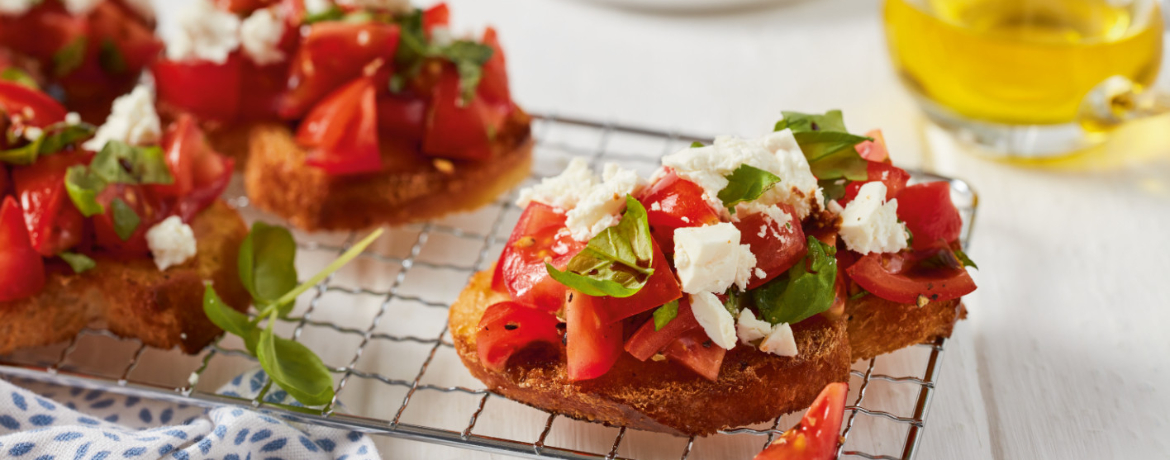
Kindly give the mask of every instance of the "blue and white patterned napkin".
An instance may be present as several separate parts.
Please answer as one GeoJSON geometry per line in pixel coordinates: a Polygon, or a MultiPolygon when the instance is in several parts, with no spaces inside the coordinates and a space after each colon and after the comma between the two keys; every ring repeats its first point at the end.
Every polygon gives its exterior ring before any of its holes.
{"type": "MultiPolygon", "coordinates": [[[[33,381],[20,381],[24,389],[0,378],[0,457],[33,460],[96,460],[172,458],[180,460],[210,459],[235,460],[372,460],[380,457],[370,437],[361,433],[292,422],[235,407],[224,407],[207,410],[196,406],[170,403],[33,381]]],[[[258,395],[267,377],[258,369],[239,376],[219,390],[221,394],[249,398],[258,395]]],[[[277,390],[266,395],[265,402],[296,404],[285,392],[277,390]]]]}

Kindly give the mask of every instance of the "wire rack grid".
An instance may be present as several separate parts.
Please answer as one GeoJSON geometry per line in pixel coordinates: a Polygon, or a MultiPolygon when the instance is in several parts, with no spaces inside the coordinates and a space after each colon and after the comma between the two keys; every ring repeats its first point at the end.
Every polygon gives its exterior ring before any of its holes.
{"type": "MultiPolygon", "coordinates": [[[[517,404],[488,391],[459,364],[446,327],[446,309],[472,273],[490,267],[520,213],[510,195],[481,210],[436,221],[394,229],[352,263],[300,297],[294,313],[277,327],[278,332],[303,341],[320,354],[335,375],[335,401],[321,409],[269,403],[270,384],[253,400],[217,394],[214,388],[256,364],[236,337],[224,337],[196,356],[149,348],[136,340],[119,338],[99,328],[86,329],[67,344],[27,350],[0,358],[0,374],[204,406],[241,405],[307,422],[385,436],[532,458],[590,459],[635,458],[750,458],[800,417],[792,413],[768,423],[734,429],[704,438],[684,438],[577,421],[517,404]]],[[[851,374],[849,414],[841,432],[840,456],[876,459],[911,459],[919,446],[945,343],[941,339],[855,364],[851,374]]],[[[615,162],[647,175],[657,167],[660,156],[709,138],[553,116],[538,116],[533,125],[537,146],[532,182],[560,172],[571,157],[586,157],[595,168],[603,162],[615,162]]],[[[296,234],[299,250],[297,265],[302,274],[313,273],[356,241],[357,234],[296,234]]],[[[977,201],[975,193],[962,181],[916,172],[915,181],[947,180],[964,219],[963,239],[968,242],[977,201]]],[[[230,199],[248,220],[276,220],[248,206],[237,182],[229,192],[230,199]]],[[[401,449],[401,445],[381,445],[384,450],[401,449]]]]}

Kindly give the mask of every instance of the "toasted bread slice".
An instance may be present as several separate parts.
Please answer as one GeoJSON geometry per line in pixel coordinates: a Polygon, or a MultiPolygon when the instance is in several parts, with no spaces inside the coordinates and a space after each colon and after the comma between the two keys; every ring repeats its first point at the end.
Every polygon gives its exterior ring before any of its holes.
{"type": "Polygon", "coordinates": [[[523,180],[530,170],[533,141],[529,135],[529,116],[519,111],[508,119],[493,143],[493,158],[483,161],[457,161],[437,160],[417,152],[413,146],[386,141],[382,143],[383,170],[377,173],[356,175],[332,176],[321,169],[305,164],[306,151],[295,143],[293,133],[287,126],[279,124],[259,124],[252,126],[248,136],[248,157],[245,175],[246,192],[254,204],[287,219],[304,230],[351,230],[386,224],[394,225],[431,219],[456,211],[473,209],[487,204],[523,180]]]}
{"type": "Polygon", "coordinates": [[[608,373],[597,379],[575,382],[567,379],[565,357],[548,353],[524,353],[513,356],[504,372],[495,372],[484,367],[477,356],[476,329],[484,310],[492,304],[509,298],[490,289],[492,271],[476,273],[449,311],[449,325],[456,349],[466,367],[492,391],[526,404],[573,418],[681,435],[707,435],[719,430],[771,420],[780,415],[807,407],[827,383],[847,381],[850,367],[850,356],[844,323],[817,316],[793,326],[800,355],[788,358],[767,354],[750,347],[739,346],[727,353],[717,382],[711,382],[680,366],[666,361],[639,361],[625,353],[608,373]]]}
{"type": "Polygon", "coordinates": [[[194,218],[190,224],[197,239],[197,256],[185,263],[160,272],[150,258],[124,260],[95,255],[96,268],[76,275],[66,266],[53,267],[47,274],[45,287],[37,296],[20,300],[0,303],[0,354],[26,347],[45,345],[68,340],[87,326],[105,328],[120,336],[137,338],[147,345],[160,348],[180,347],[186,353],[197,353],[221,332],[203,313],[204,280],[209,280],[226,303],[243,312],[251,298],[239,281],[237,266],[237,250],[247,234],[246,226],[236,211],[220,200],[194,218]]]}
{"type": "Polygon", "coordinates": [[[966,310],[960,299],[945,301],[930,302],[923,307],[901,304],[880,298],[874,295],[867,295],[859,299],[847,302],[845,309],[845,315],[852,354],[854,361],[865,360],[915,344],[930,342],[939,337],[950,337],[955,322],[966,317],[966,310]]]}

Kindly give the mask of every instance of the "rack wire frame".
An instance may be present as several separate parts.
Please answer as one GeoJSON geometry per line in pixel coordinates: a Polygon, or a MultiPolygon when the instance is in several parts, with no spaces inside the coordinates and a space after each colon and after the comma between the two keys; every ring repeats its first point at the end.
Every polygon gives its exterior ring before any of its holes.
{"type": "MultiPolygon", "coordinates": [[[[529,458],[588,459],[616,459],[628,429],[621,426],[608,450],[588,452],[546,445],[546,439],[560,415],[549,413],[537,440],[504,439],[475,433],[476,424],[490,397],[502,398],[486,389],[421,383],[437,353],[443,347],[452,348],[445,325],[437,336],[427,337],[376,332],[392,301],[410,301],[424,308],[447,309],[447,303],[400,292],[409,271],[416,266],[472,273],[490,266],[495,257],[491,248],[507,239],[511,228],[504,228],[506,210],[516,210],[510,195],[489,205],[500,209],[485,234],[435,222],[422,223],[406,257],[388,256],[367,251],[360,256],[400,266],[388,290],[336,286],[329,277],[304,295],[312,297],[302,315],[281,320],[293,324],[292,338],[299,339],[306,326],[325,328],[361,338],[348,364],[330,369],[338,376],[333,403],[319,409],[265,402],[263,392],[255,398],[246,399],[195,389],[199,379],[217,357],[229,356],[255,360],[243,350],[226,347],[221,339],[208,346],[185,386],[168,386],[137,380],[131,377],[147,347],[136,339],[124,339],[102,329],[86,329],[80,333],[52,359],[32,362],[0,355],[0,375],[26,378],[207,407],[226,405],[247,407],[305,422],[374,434],[529,458]],[[473,395],[480,399],[462,431],[402,422],[403,414],[419,391],[473,395]],[[399,379],[361,370],[356,365],[369,344],[380,341],[409,342],[422,345],[429,350],[413,378],[399,379]],[[358,416],[339,409],[338,400],[353,379],[377,381],[386,386],[407,389],[394,417],[383,419],[358,416]],[[312,318],[325,293],[382,296],[381,306],[366,329],[354,328],[312,318]],[[85,370],[66,365],[83,336],[100,336],[137,345],[123,369],[85,370]],[[471,266],[427,262],[417,258],[431,236],[441,234],[478,241],[480,248],[471,266]]],[[[925,366],[920,375],[889,375],[875,372],[875,358],[850,371],[860,381],[855,396],[845,411],[849,413],[841,433],[840,456],[873,459],[913,459],[919,445],[936,384],[945,338],[916,346],[928,350],[925,366]],[[908,427],[901,452],[880,454],[850,448],[855,421],[858,417],[879,417],[908,427]],[[871,382],[880,381],[917,387],[918,395],[911,414],[901,415],[865,406],[871,382]]],[[[584,156],[595,169],[602,160],[656,166],[661,156],[696,141],[705,142],[711,138],[563,117],[547,115],[535,117],[534,132],[538,154],[543,149],[554,149],[573,156],[584,156]],[[634,135],[660,143],[660,150],[646,155],[615,151],[609,146],[614,135],[634,135]],[[570,127],[595,141],[591,149],[578,142],[561,143],[547,137],[559,127],[570,127]]],[[[968,245],[978,197],[964,181],[913,171],[914,181],[948,181],[964,222],[962,240],[968,245]]],[[[746,427],[721,432],[715,436],[749,435],[759,439],[761,450],[785,430],[778,416],[767,429],[746,427]]],[[[298,248],[343,253],[356,238],[351,232],[339,246],[317,240],[310,235],[298,239],[298,248]]],[[[688,460],[696,439],[690,436],[678,458],[688,460]]],[[[229,199],[237,208],[247,211],[248,200],[238,195],[229,199]]],[[[541,172],[536,170],[530,180],[540,179],[541,172]]]]}

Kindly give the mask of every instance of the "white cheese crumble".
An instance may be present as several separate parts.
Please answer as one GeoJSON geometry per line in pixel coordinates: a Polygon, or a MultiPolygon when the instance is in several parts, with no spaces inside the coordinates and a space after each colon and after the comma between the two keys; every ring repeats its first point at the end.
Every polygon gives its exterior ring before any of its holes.
{"type": "Polygon", "coordinates": [[[163,271],[172,266],[180,265],[196,255],[197,249],[196,240],[192,229],[177,216],[170,216],[152,227],[146,232],[145,237],[155,263],[159,270],[163,271]]]}
{"type": "Polygon", "coordinates": [[[602,182],[592,187],[588,194],[581,198],[575,207],[566,213],[566,225],[569,229],[573,238],[578,241],[587,241],[609,227],[617,224],[620,219],[619,214],[626,205],[625,195],[635,195],[647,184],[633,170],[625,169],[611,163],[605,165],[602,182]]]}
{"type": "Polygon", "coordinates": [[[680,227],[674,231],[674,258],[677,274],[681,282],[683,291],[690,294],[697,294],[703,292],[724,292],[734,284],[745,290],[756,263],[756,257],[751,253],[749,245],[740,245],[740,231],[732,224],[724,222],[718,224],[699,227],[680,227]]]}
{"type": "Polygon", "coordinates": [[[842,221],[839,232],[848,248],[861,254],[897,252],[907,247],[907,236],[904,224],[898,222],[897,211],[897,199],[885,201],[887,190],[882,182],[868,182],[861,187],[856,198],[845,207],[841,214],[842,221]]]}
{"type": "Polygon", "coordinates": [[[34,0],[0,0],[0,15],[16,16],[20,16],[28,12],[34,5],[34,0]]]}
{"type": "Polygon", "coordinates": [[[788,323],[782,323],[773,327],[772,330],[760,345],[760,350],[766,352],[781,356],[789,357],[796,356],[798,352],[793,333],[788,323]]]}
{"type": "Polygon", "coordinates": [[[102,0],[63,0],[62,2],[65,8],[70,14],[78,16],[84,16],[94,9],[102,0]]]}
{"type": "Polygon", "coordinates": [[[840,214],[844,209],[841,205],[837,200],[830,200],[827,204],[826,209],[830,212],[834,214],[840,214]]]}
{"type": "Polygon", "coordinates": [[[77,112],[68,112],[65,117],[64,121],[69,125],[76,125],[81,124],[82,120],[80,116],[77,112]]]}
{"type": "Polygon", "coordinates": [[[312,15],[323,13],[329,10],[332,5],[332,2],[328,0],[304,0],[305,10],[307,14],[312,15]]]}
{"type": "Polygon", "coordinates": [[[690,295],[691,308],[696,320],[715,345],[727,350],[734,348],[736,344],[736,333],[735,320],[730,313],[714,294],[707,292],[690,295]]]}
{"type": "Polygon", "coordinates": [[[516,204],[521,208],[526,208],[530,202],[534,201],[565,210],[573,209],[581,199],[583,199],[598,182],[596,175],[590,170],[587,162],[580,158],[574,158],[560,175],[544,178],[539,184],[520,190],[516,204]]]}
{"type": "Polygon", "coordinates": [[[766,321],[757,319],[751,310],[745,308],[740,313],[736,327],[738,336],[741,342],[746,345],[750,345],[752,342],[763,338],[772,332],[772,325],[766,321]]]}
{"type": "Polygon", "coordinates": [[[161,137],[161,124],[153,103],[153,96],[151,90],[145,86],[139,85],[131,92],[115,99],[111,112],[104,124],[97,129],[93,138],[82,145],[87,149],[97,151],[101,150],[108,141],[117,140],[133,145],[148,145],[157,143],[161,137]]]}
{"type": "Polygon", "coordinates": [[[163,37],[166,44],[167,58],[174,61],[195,60],[205,60],[220,64],[225,63],[229,55],[240,46],[239,30],[241,25],[240,19],[232,13],[218,10],[210,0],[190,0],[185,10],[178,14],[175,22],[163,37]]]}
{"type": "Polygon", "coordinates": [[[436,46],[440,47],[445,47],[455,42],[456,38],[453,32],[448,27],[442,26],[434,26],[431,31],[431,43],[436,46]]]}
{"type": "Polygon", "coordinates": [[[766,278],[767,274],[764,270],[759,268],[755,268],[754,272],[757,278],[762,279],[766,278]]]}
{"type": "Polygon", "coordinates": [[[240,24],[240,43],[243,50],[256,64],[264,65],[279,62],[285,59],[285,54],[278,48],[285,29],[284,20],[276,14],[273,8],[263,8],[255,11],[240,24]]]}
{"type": "Polygon", "coordinates": [[[661,211],[662,209],[660,202],[655,202],[651,203],[650,209],[654,211],[661,211]]]}
{"type": "Polygon", "coordinates": [[[22,135],[27,141],[34,142],[41,137],[42,137],[43,133],[43,129],[33,126],[28,126],[23,129],[22,135]]]}

